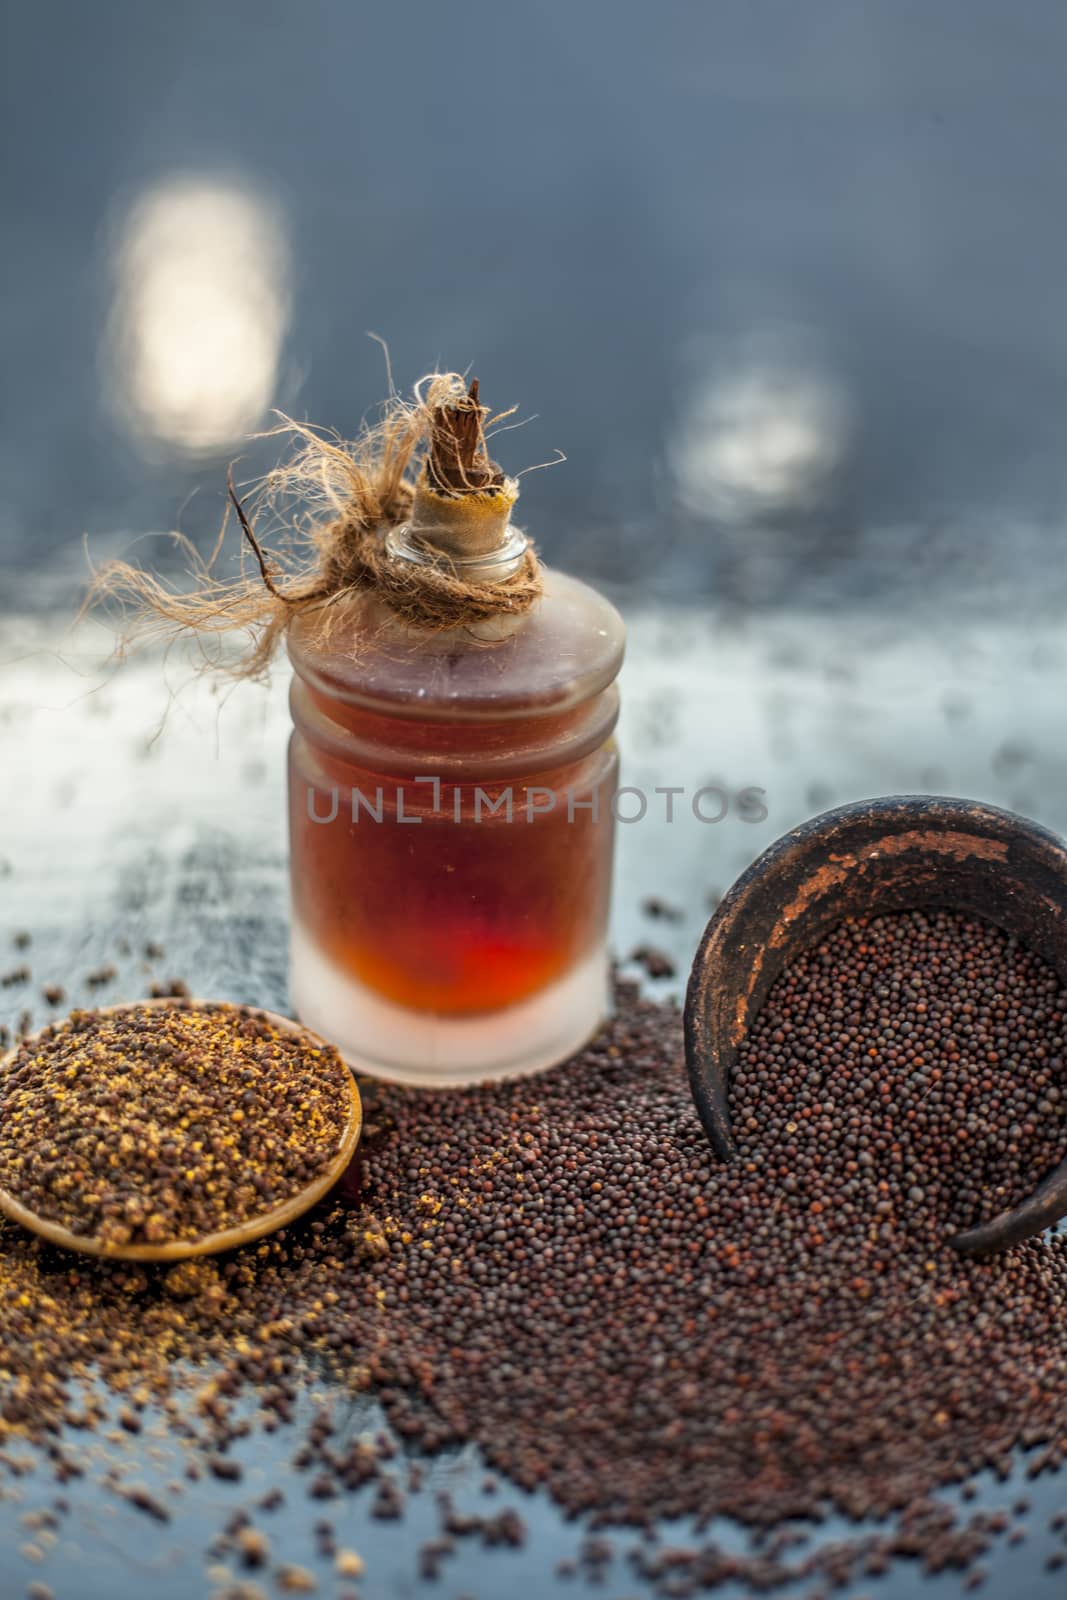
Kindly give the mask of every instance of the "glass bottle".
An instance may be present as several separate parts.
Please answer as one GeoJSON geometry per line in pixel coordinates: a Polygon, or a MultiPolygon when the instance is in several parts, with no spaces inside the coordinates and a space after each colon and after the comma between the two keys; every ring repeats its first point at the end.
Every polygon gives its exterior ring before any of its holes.
{"type": "MultiPolygon", "coordinates": [[[[289,758],[292,913],[292,995],[300,1020],[337,1044],[357,1070],[423,1085],[472,1082],[534,1071],[564,1059],[596,1031],[609,1003],[607,942],[618,760],[614,737],[624,633],[616,608],[582,581],[546,571],[544,593],[526,614],[432,633],[405,625],[376,594],[361,593],[335,608],[327,633],[304,613],[290,627],[292,735],[289,758]]],[[[508,520],[513,494],[486,516],[484,499],[447,501],[417,490],[412,522],[388,536],[389,560],[418,563],[448,558],[455,573],[485,580],[511,573],[524,558],[527,540],[508,520]]]]}

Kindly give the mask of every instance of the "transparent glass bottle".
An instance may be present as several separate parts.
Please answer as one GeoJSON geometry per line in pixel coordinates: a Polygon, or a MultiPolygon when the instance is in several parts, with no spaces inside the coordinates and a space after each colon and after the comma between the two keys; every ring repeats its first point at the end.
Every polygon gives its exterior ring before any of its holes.
{"type": "MultiPolygon", "coordinates": [[[[526,614],[468,628],[428,632],[405,627],[377,596],[361,594],[334,616],[325,639],[305,615],[290,627],[292,735],[289,760],[292,908],[292,993],[300,1020],[336,1043],[357,1070],[419,1084],[462,1083],[535,1071],[567,1057],[594,1032],[608,1008],[607,942],[618,758],[613,738],[624,633],[616,608],[583,582],[546,571],[544,594],[526,614]]],[[[516,569],[527,541],[507,520],[508,501],[501,518],[480,520],[474,535],[461,509],[452,528],[434,525],[434,546],[450,549],[454,569],[484,579],[516,569]]],[[[436,559],[414,524],[389,536],[390,559],[417,563],[436,559]]]]}

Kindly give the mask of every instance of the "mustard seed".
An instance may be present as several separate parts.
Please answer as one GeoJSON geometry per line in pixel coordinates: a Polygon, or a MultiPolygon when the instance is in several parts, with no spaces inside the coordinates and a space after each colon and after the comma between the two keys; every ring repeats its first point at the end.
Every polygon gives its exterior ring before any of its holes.
{"type": "MultiPolygon", "coordinates": [[[[342,1497],[365,1488],[368,1509],[404,1516],[401,1465],[388,1438],[350,1437],[346,1412],[352,1390],[372,1392],[412,1453],[477,1443],[498,1483],[548,1491],[567,1514],[586,1517],[579,1573],[604,1571],[610,1556],[596,1535],[610,1523],[652,1529],[661,1518],[733,1516],[751,1529],[747,1549],[694,1532],[688,1543],[643,1542],[624,1556],[635,1577],[672,1600],[725,1586],[826,1594],[910,1560],[933,1572],[981,1572],[1022,1513],[953,1508],[936,1492],[988,1470],[1005,1477],[1024,1450],[1027,1475],[1054,1474],[1067,1460],[1062,1396],[1067,1379],[1067,1235],[1035,1238],[987,1261],[958,1256],[950,1234],[1023,1197],[1067,1146],[1067,998],[1055,974],[1018,944],[985,924],[945,913],[905,913],[842,926],[783,973],[751,1031],[728,1089],[740,1159],[721,1165],[702,1134],[685,1079],[678,1012],[620,985],[617,1014],[575,1059],[544,1075],[457,1092],[378,1087],[359,1180],[305,1221],[190,1276],[61,1257],[15,1229],[0,1234],[0,1334],[10,1375],[0,1391],[3,1421],[50,1446],[67,1426],[100,1426],[99,1411],[71,1382],[87,1370],[124,1396],[143,1388],[188,1419],[200,1463],[219,1461],[244,1429],[236,1399],[251,1390],[265,1426],[286,1428],[331,1367],[341,1382],[292,1444],[301,1494],[342,1497]],[[867,1525],[821,1546],[792,1519],[820,1519],[830,1507],[867,1525]]],[[[411,1559],[446,1576],[452,1540],[513,1548],[527,1536],[518,1513],[461,1510],[439,1497],[440,1532],[411,1559]]],[[[320,1554],[341,1542],[323,1522],[320,1554]]],[[[60,1480],[77,1465],[52,1457],[60,1480]]]]}

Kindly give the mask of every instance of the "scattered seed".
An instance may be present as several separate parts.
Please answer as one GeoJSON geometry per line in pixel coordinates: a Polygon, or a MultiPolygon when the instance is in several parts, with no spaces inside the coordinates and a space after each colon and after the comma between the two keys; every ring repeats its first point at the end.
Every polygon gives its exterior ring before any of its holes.
{"type": "Polygon", "coordinates": [[[649,978],[656,979],[673,977],[676,972],[675,964],[665,952],[649,945],[640,945],[631,952],[629,960],[643,967],[649,978]]]}
{"type": "Polygon", "coordinates": [[[120,1492],[128,1503],[160,1522],[170,1522],[170,1513],[166,1506],[143,1485],[125,1486],[120,1492]]]}
{"type": "Polygon", "coordinates": [[[312,1593],[317,1589],[317,1583],[315,1577],[308,1569],[297,1565],[287,1564],[276,1569],[275,1580],[278,1588],[287,1593],[312,1593]]]}
{"type": "Polygon", "coordinates": [[[251,1527],[239,1529],[234,1540],[239,1556],[247,1567],[257,1568],[266,1564],[270,1556],[270,1544],[268,1538],[261,1532],[251,1527]]]}
{"type": "Polygon", "coordinates": [[[642,901],[641,909],[645,915],[651,918],[677,922],[683,921],[685,913],[682,909],[657,896],[649,896],[642,901]]]}
{"type": "Polygon", "coordinates": [[[191,992],[187,984],[179,979],[171,979],[164,982],[156,982],[151,985],[149,992],[150,998],[171,998],[188,999],[191,992]]]}

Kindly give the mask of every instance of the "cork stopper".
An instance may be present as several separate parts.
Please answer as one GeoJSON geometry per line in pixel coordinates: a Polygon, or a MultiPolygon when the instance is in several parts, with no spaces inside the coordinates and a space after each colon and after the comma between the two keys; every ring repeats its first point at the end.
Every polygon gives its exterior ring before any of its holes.
{"type": "Polygon", "coordinates": [[[501,550],[507,542],[509,519],[518,494],[517,481],[509,479],[489,455],[483,430],[489,409],[480,403],[478,378],[474,378],[465,394],[457,384],[458,393],[434,407],[429,448],[415,489],[409,531],[414,540],[459,560],[472,560],[501,550]]]}
{"type": "Polygon", "coordinates": [[[426,463],[426,476],[431,489],[446,496],[497,489],[505,484],[505,475],[498,465],[489,458],[483,427],[489,411],[479,401],[479,380],[474,377],[466,394],[434,408],[430,446],[426,463]]]}

